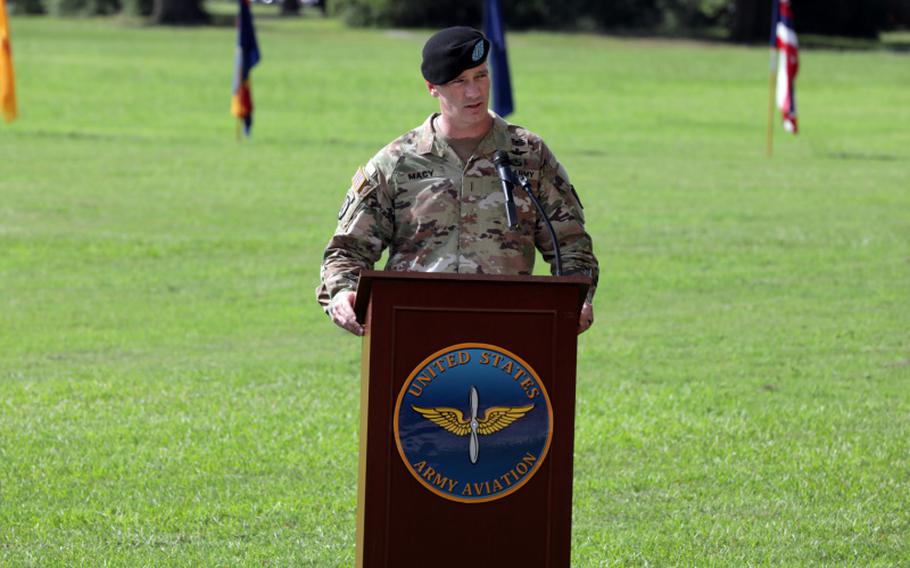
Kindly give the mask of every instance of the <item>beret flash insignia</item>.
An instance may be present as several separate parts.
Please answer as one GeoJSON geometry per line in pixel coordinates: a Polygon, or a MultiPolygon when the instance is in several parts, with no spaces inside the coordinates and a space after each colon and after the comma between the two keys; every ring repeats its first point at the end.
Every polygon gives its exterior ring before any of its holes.
{"type": "Polygon", "coordinates": [[[476,43],[472,53],[472,61],[477,61],[481,60],[484,54],[484,42],[485,41],[481,40],[476,43]]]}

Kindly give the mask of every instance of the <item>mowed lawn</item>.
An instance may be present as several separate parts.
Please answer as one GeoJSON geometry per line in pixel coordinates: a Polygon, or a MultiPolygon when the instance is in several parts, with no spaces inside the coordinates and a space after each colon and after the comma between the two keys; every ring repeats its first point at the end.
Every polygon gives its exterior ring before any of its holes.
{"type": "MultiPolygon", "coordinates": [[[[280,21],[261,12],[257,24],[263,59],[252,75],[256,110],[253,139],[237,143],[229,105],[235,37],[232,28],[161,29],[112,20],[11,19],[21,117],[0,129],[0,566],[351,566],[354,560],[360,341],[333,327],[313,300],[321,255],[352,174],[386,142],[422,121],[435,107],[417,71],[427,31],[350,30],[331,20],[280,21]]],[[[803,50],[798,86],[801,135],[792,138],[776,126],[774,158],[764,157],[768,56],[766,48],[523,32],[508,37],[518,113],[509,118],[540,133],[567,167],[580,193],[602,266],[595,327],[580,338],[572,566],[899,566],[910,559],[910,61],[906,53],[803,50]]]]}

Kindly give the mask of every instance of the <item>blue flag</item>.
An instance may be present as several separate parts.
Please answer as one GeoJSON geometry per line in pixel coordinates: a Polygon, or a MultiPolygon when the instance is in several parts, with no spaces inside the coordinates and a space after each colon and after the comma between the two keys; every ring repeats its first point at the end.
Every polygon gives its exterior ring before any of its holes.
{"type": "Polygon", "coordinates": [[[238,0],[239,6],[239,13],[237,22],[238,34],[238,41],[236,49],[232,102],[231,107],[232,114],[243,122],[244,132],[249,137],[252,122],[253,106],[250,82],[250,70],[260,61],[260,56],[250,7],[249,0],[238,0]]]}
{"type": "Polygon", "coordinates": [[[493,110],[499,115],[504,117],[513,112],[514,108],[506,48],[503,24],[500,7],[499,0],[484,0],[484,33],[491,43],[491,50],[488,58],[491,68],[493,84],[493,110]]]}

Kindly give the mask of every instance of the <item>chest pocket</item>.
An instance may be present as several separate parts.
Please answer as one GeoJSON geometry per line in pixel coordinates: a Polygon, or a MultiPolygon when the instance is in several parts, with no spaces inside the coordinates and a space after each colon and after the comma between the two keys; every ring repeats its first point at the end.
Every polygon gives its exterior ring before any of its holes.
{"type": "Polygon", "coordinates": [[[476,191],[472,199],[478,224],[485,227],[487,231],[501,231],[501,239],[509,240],[515,237],[533,235],[537,217],[533,204],[527,197],[523,189],[518,187],[513,190],[513,198],[515,205],[517,224],[516,229],[509,229],[506,209],[505,198],[499,178],[486,178],[480,182],[475,182],[475,190],[479,187],[482,191],[476,191]]]}
{"type": "Polygon", "coordinates": [[[399,178],[395,198],[395,216],[399,234],[404,238],[411,238],[419,240],[429,237],[433,234],[444,234],[450,232],[458,222],[460,206],[458,200],[458,191],[451,179],[444,177],[423,177],[408,179],[399,178]]]}

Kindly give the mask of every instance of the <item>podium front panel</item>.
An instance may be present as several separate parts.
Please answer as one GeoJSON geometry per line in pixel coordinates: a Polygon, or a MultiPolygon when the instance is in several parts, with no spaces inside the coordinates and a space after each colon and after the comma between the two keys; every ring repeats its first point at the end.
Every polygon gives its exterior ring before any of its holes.
{"type": "Polygon", "coordinates": [[[579,304],[578,284],[554,285],[553,279],[496,280],[422,279],[385,277],[372,282],[367,338],[369,363],[363,387],[368,399],[368,415],[361,425],[365,428],[360,511],[359,558],[364,566],[406,568],[413,566],[514,565],[564,567],[569,565],[575,382],[576,332],[579,304]],[[405,464],[394,439],[394,408],[405,382],[419,364],[438,351],[460,344],[488,344],[512,353],[532,367],[544,385],[552,407],[552,439],[546,456],[529,481],[508,495],[485,502],[458,502],[441,497],[420,483],[405,464]]]}

